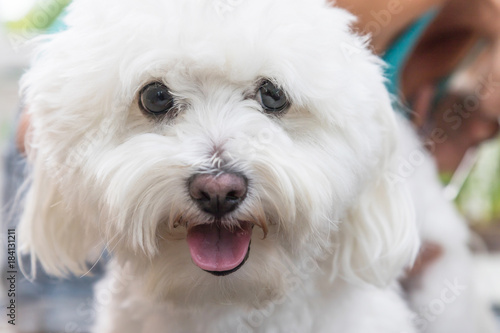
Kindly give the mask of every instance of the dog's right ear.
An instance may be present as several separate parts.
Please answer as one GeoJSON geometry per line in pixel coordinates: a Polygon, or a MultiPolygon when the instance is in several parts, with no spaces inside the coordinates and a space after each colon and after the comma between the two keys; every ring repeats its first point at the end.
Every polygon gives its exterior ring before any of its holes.
{"type": "MultiPolygon", "coordinates": [[[[36,263],[38,259],[48,274],[62,277],[71,273],[79,275],[88,273],[88,263],[91,253],[100,253],[102,247],[99,243],[94,227],[85,224],[83,220],[67,203],[60,191],[56,176],[48,174],[47,165],[40,156],[35,156],[32,161],[32,170],[30,188],[24,203],[24,210],[19,227],[19,237],[21,253],[31,255],[31,276],[36,275],[36,263]]],[[[79,190],[74,188],[73,192],[79,190]]]]}

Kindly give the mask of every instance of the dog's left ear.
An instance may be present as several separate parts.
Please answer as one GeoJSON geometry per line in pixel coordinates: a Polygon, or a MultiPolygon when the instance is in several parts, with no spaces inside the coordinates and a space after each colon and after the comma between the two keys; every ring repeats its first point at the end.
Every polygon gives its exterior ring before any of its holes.
{"type": "Polygon", "coordinates": [[[335,251],[335,260],[334,265],[336,272],[349,281],[366,282],[379,286],[385,286],[401,274],[405,268],[412,264],[418,252],[420,244],[412,200],[405,181],[395,181],[393,170],[396,164],[394,156],[398,135],[399,127],[395,119],[395,112],[392,108],[389,99],[383,99],[382,104],[376,114],[376,121],[381,125],[383,138],[382,159],[377,162],[375,177],[362,193],[354,205],[348,212],[346,219],[340,226],[337,242],[338,247],[335,251]]]}

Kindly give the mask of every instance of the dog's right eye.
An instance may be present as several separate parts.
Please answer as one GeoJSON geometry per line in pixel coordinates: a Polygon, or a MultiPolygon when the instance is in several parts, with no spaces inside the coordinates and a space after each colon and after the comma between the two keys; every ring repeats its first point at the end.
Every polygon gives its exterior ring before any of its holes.
{"type": "Polygon", "coordinates": [[[174,105],[174,100],[172,95],[169,90],[165,85],[161,83],[156,82],[150,84],[143,88],[140,94],[140,105],[143,110],[144,111],[150,114],[158,116],[164,115],[172,109],[174,105]]]}

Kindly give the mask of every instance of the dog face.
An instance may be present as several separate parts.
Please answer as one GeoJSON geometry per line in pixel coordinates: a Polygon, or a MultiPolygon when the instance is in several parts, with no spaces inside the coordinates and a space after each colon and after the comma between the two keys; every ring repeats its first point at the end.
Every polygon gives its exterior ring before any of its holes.
{"type": "Polygon", "coordinates": [[[175,1],[76,1],[67,19],[69,28],[43,44],[33,66],[22,82],[32,120],[32,146],[29,154],[33,164],[33,179],[21,225],[22,244],[51,274],[85,273],[89,262],[106,247],[121,265],[127,264],[154,294],[191,303],[197,300],[256,302],[279,296],[288,289],[285,272],[302,260],[310,260],[344,278],[385,284],[414,254],[417,243],[413,223],[397,187],[390,188],[385,174],[395,142],[395,122],[377,58],[364,47],[365,40],[350,33],[351,16],[345,11],[327,6],[323,1],[258,0],[223,3],[197,0],[175,1]]]}

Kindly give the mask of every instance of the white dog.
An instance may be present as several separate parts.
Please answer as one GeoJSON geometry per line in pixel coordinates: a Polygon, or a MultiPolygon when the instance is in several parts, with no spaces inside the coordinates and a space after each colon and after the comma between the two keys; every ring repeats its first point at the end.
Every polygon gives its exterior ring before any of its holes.
{"type": "MultiPolygon", "coordinates": [[[[101,314],[94,332],[102,333],[173,332],[278,332],[417,333],[415,317],[399,293],[397,279],[416,256],[420,240],[407,188],[419,183],[426,197],[433,210],[431,224],[448,226],[447,217],[458,220],[450,205],[442,199],[427,156],[411,175],[400,177],[394,153],[397,142],[404,141],[402,152],[420,151],[408,128],[400,129],[384,84],[380,60],[366,48],[367,40],[350,32],[353,17],[344,10],[329,7],[324,0],[231,1],[183,0],[75,0],[67,20],[69,28],[43,44],[31,69],[23,79],[23,92],[30,107],[32,126],[30,156],[34,174],[20,227],[21,246],[52,275],[85,274],[106,248],[114,256],[107,277],[100,283],[96,297],[101,314]]],[[[428,231],[453,240],[449,247],[465,258],[466,231],[451,224],[452,235],[428,231]]],[[[415,305],[425,304],[433,286],[411,296],[415,305]]],[[[445,281],[437,271],[429,285],[436,286],[445,281]]],[[[440,333],[473,332],[441,329],[440,333]]]]}

